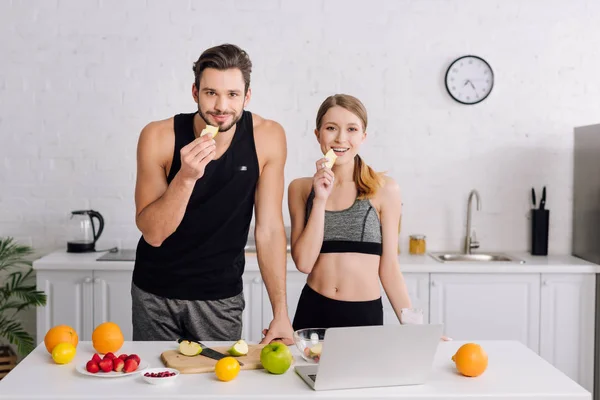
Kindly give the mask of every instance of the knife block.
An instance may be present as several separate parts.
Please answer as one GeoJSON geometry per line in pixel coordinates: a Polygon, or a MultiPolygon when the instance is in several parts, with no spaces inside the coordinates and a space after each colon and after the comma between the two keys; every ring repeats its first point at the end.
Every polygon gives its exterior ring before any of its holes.
{"type": "Polygon", "coordinates": [[[549,222],[550,211],[547,209],[531,209],[531,221],[532,225],[531,234],[531,255],[548,255],[549,222]]]}

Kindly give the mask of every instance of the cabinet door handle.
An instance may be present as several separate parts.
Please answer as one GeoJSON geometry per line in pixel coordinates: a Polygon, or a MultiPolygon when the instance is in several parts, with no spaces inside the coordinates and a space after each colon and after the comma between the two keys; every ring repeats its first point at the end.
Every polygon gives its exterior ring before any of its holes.
{"type": "Polygon", "coordinates": [[[546,280],[544,280],[543,283],[544,286],[548,286],[549,284],[550,283],[546,280]]]}
{"type": "Polygon", "coordinates": [[[257,277],[253,279],[253,283],[259,284],[260,282],[261,284],[261,278],[257,277]]]}
{"type": "Polygon", "coordinates": [[[94,277],[93,282],[97,284],[98,283],[100,283],[100,279],[99,278],[95,278],[94,277]]]}
{"type": "Polygon", "coordinates": [[[90,283],[92,282],[92,278],[91,277],[87,277],[84,279],[84,283],[90,283]]]}
{"type": "Polygon", "coordinates": [[[434,281],[432,281],[431,284],[432,287],[435,287],[436,286],[436,282],[434,281]]]}

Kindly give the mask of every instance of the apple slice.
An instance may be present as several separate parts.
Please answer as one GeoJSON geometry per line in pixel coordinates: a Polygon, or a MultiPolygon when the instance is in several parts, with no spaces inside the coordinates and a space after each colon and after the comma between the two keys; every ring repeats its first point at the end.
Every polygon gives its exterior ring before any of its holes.
{"type": "Polygon", "coordinates": [[[322,349],[322,344],[320,343],[317,344],[309,348],[309,357],[313,358],[321,355],[322,349]]]}
{"type": "Polygon", "coordinates": [[[201,353],[202,352],[202,348],[201,347],[198,343],[186,340],[182,340],[179,345],[179,349],[180,353],[186,356],[195,356],[201,353]]]}
{"type": "Polygon", "coordinates": [[[327,168],[332,168],[333,164],[334,165],[337,158],[337,156],[333,150],[334,149],[330,149],[325,155],[325,156],[328,160],[325,164],[327,168]]]}
{"type": "Polygon", "coordinates": [[[206,128],[203,129],[200,135],[200,137],[201,137],[207,134],[211,134],[212,136],[210,137],[214,138],[217,135],[219,128],[211,125],[207,125],[206,128]]]}
{"type": "Polygon", "coordinates": [[[243,340],[239,340],[227,351],[233,356],[244,356],[248,354],[248,347],[247,343],[243,340]]]}

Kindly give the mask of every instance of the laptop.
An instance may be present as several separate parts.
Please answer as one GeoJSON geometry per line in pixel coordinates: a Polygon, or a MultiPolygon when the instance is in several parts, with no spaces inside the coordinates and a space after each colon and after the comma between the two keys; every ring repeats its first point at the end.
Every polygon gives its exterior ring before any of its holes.
{"type": "Polygon", "coordinates": [[[423,324],[421,325],[394,325],[336,328],[328,328],[325,333],[319,364],[301,365],[294,366],[296,373],[314,390],[325,390],[425,384],[432,367],[433,362],[443,331],[443,324],[423,324]]]}

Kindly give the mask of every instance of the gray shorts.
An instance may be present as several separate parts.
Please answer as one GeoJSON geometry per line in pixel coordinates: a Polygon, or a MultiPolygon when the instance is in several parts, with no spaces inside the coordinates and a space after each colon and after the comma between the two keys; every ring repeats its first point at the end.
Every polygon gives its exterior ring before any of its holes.
{"type": "Polygon", "coordinates": [[[202,301],[198,300],[181,300],[164,298],[144,291],[132,283],[131,291],[132,303],[133,341],[169,341],[181,338],[188,338],[203,341],[236,341],[241,338],[242,330],[242,313],[245,307],[245,302],[243,292],[233,297],[227,299],[202,301]]]}

